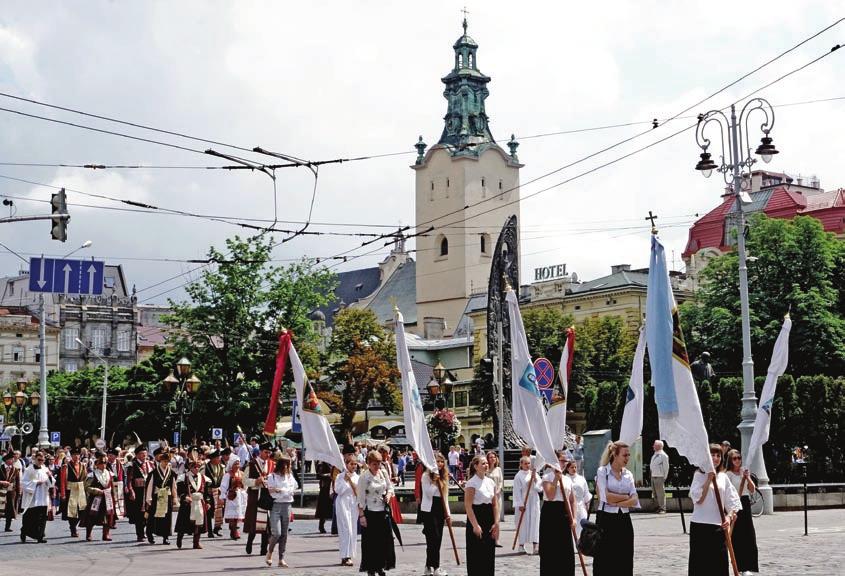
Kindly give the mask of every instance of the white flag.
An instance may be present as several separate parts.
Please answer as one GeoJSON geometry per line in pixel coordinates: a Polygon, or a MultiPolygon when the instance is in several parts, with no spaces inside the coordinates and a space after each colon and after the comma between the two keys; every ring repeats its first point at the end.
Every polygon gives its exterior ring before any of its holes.
{"type": "Polygon", "coordinates": [[[525,331],[515,292],[509,289],[506,298],[509,312],[511,344],[512,412],[514,431],[536,450],[538,456],[554,469],[560,469],[555,450],[549,431],[546,411],[543,405],[542,396],[537,386],[535,371],[528,349],[525,331]]]}
{"type": "Polygon", "coordinates": [[[788,353],[789,337],[792,323],[791,319],[787,313],[778,338],[774,346],[773,352],[767,375],[762,391],[752,436],[748,446],[748,452],[745,457],[746,465],[750,470],[756,457],[762,458],[761,448],[763,444],[768,441],[770,428],[771,412],[778,379],[785,371],[788,363],[788,353]]]}
{"type": "Polygon", "coordinates": [[[643,425],[644,389],[643,383],[644,375],[644,361],[646,346],[646,338],[645,331],[641,329],[632,365],[632,371],[626,393],[626,399],[619,436],[619,440],[631,446],[641,434],[643,425]]]}
{"type": "Polygon", "coordinates": [[[321,408],[313,388],[308,380],[303,366],[293,344],[291,344],[289,354],[294,380],[296,395],[300,403],[300,422],[302,430],[303,442],[309,460],[326,462],[342,471],[345,469],[343,458],[331,428],[321,408]]]}
{"type": "Polygon", "coordinates": [[[709,451],[709,444],[695,385],[689,366],[689,362],[666,264],[664,248],[655,235],[652,235],[650,264],[647,293],[646,334],[651,370],[659,421],[660,437],[665,440],[693,465],[706,472],[714,471],[709,451]]]}
{"type": "Polygon", "coordinates": [[[416,452],[420,461],[428,470],[436,471],[436,461],[429,434],[417,383],[413,371],[406,341],[402,314],[397,309],[395,320],[395,331],[398,367],[401,374],[401,378],[405,431],[409,443],[416,452]]]}
{"type": "Polygon", "coordinates": [[[566,426],[568,385],[574,353],[575,337],[574,326],[566,329],[566,341],[562,352],[559,369],[560,391],[553,390],[551,402],[548,412],[548,418],[550,435],[555,448],[559,450],[564,448],[566,439],[566,426]]]}

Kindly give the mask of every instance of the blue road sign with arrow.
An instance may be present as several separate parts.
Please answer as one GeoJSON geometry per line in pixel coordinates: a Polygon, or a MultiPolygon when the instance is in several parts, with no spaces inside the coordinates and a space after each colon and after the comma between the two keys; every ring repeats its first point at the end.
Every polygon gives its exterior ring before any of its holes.
{"type": "Polygon", "coordinates": [[[103,291],[104,269],[105,263],[102,261],[42,258],[30,258],[29,288],[30,292],[42,292],[67,294],[100,295],[103,291]]]}

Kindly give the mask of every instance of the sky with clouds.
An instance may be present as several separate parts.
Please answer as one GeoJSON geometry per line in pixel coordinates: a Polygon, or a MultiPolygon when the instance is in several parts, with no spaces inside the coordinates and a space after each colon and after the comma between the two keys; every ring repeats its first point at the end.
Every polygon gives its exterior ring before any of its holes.
{"type": "MultiPolygon", "coordinates": [[[[366,233],[414,223],[413,145],[420,134],[430,146],[438,140],[446,107],[440,80],[453,66],[452,44],[460,34],[463,3],[440,0],[425,2],[85,2],[40,4],[3,0],[0,12],[0,92],[249,148],[257,146],[311,160],[408,153],[321,167],[311,230],[366,233]]],[[[491,79],[487,107],[494,136],[502,143],[515,133],[520,142],[523,184],[646,129],[648,124],[533,138],[539,134],[669,118],[844,16],[843,3],[827,1],[711,2],[520,3],[467,1],[470,35],[479,43],[478,66],[491,79]]],[[[72,217],[66,244],[50,240],[47,221],[1,225],[0,242],[27,256],[41,253],[62,255],[90,239],[93,247],[78,254],[123,264],[128,282],[139,287],[139,300],[157,302],[185,296],[180,285],[197,274],[186,260],[204,257],[210,245],[221,246],[228,235],[250,233],[231,224],[181,216],[104,209],[124,206],[97,195],[227,218],[273,219],[273,182],[260,172],[189,169],[100,170],[0,165],[0,185],[0,195],[13,198],[17,215],[46,214],[52,186],[66,187],[72,217]]],[[[643,219],[650,209],[660,216],[661,235],[679,270],[690,223],[718,203],[724,185],[718,178],[704,179],[692,169],[699,156],[692,129],[629,158],[540,193],[522,203],[523,279],[533,267],[564,262],[584,280],[606,274],[612,264],[648,265],[648,229],[643,219]]],[[[773,136],[780,152],[769,167],[795,175],[817,175],[826,190],[845,186],[839,130],[845,111],[845,100],[788,106],[779,105],[845,96],[841,83],[845,49],[757,93],[777,106],[773,136]]],[[[178,166],[220,166],[232,163],[202,154],[89,131],[0,111],[0,162],[178,166]]],[[[608,152],[522,187],[522,197],[565,181],[694,124],[696,114],[727,105],[845,42],[845,21],[681,117],[608,152]]],[[[0,97],[0,107],[163,141],[202,151],[208,147],[267,163],[273,160],[220,146],[142,130],[0,97]]],[[[305,168],[277,170],[278,225],[292,229],[308,215],[314,177],[305,168]]],[[[360,236],[299,237],[274,249],[275,260],[362,253],[360,236]]],[[[340,270],[376,265],[388,248],[334,268],[340,270]]],[[[23,262],[0,249],[0,274],[13,274],[23,262]]]]}

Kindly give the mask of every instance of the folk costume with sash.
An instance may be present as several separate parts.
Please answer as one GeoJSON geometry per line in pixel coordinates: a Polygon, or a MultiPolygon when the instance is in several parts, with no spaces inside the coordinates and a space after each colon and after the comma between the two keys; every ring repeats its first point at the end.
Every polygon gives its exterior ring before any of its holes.
{"type": "Polygon", "coordinates": [[[160,461],[148,476],[145,495],[147,522],[147,541],[154,544],[154,535],[161,536],[164,544],[168,543],[168,539],[172,532],[171,528],[173,523],[172,516],[174,504],[177,500],[176,485],[176,475],[168,463],[163,467],[160,461]]]}
{"type": "Polygon", "coordinates": [[[103,471],[95,467],[86,480],[86,489],[88,501],[84,516],[81,523],[86,529],[86,540],[91,541],[94,526],[101,525],[103,529],[103,540],[112,541],[109,535],[117,508],[117,492],[113,473],[107,466],[103,471]]]}
{"type": "Polygon", "coordinates": [[[205,466],[204,473],[207,479],[207,501],[209,512],[206,522],[206,528],[209,537],[219,536],[221,531],[224,519],[224,505],[223,494],[221,490],[221,486],[225,473],[225,467],[220,462],[214,463],[215,455],[211,455],[210,460],[205,466]]]}
{"type": "Polygon", "coordinates": [[[244,479],[244,485],[247,491],[247,503],[244,521],[244,531],[247,535],[246,551],[250,554],[256,533],[261,533],[261,554],[266,555],[269,537],[267,530],[269,511],[258,508],[258,501],[261,486],[257,485],[255,481],[261,478],[266,479],[272,472],[275,464],[271,461],[266,462],[259,456],[251,459],[247,467],[247,473],[244,479]]]}
{"type": "Polygon", "coordinates": [[[71,461],[62,466],[60,473],[60,489],[61,501],[60,508],[63,520],[68,520],[71,536],[78,537],[77,527],[87,506],[87,498],[85,488],[85,483],[87,476],[86,466],[81,462],[75,462],[71,461]]]}
{"type": "Polygon", "coordinates": [[[147,482],[150,473],[155,465],[154,463],[145,459],[141,460],[136,457],[128,468],[126,482],[126,489],[125,493],[127,498],[126,507],[126,511],[129,522],[135,526],[136,537],[139,542],[144,541],[145,523],[145,494],[147,482]]]}
{"type": "Polygon", "coordinates": [[[200,537],[206,526],[207,513],[208,505],[206,501],[207,495],[207,479],[203,473],[195,473],[189,470],[183,475],[183,479],[177,482],[177,493],[180,505],[177,516],[175,529],[177,534],[177,547],[181,548],[184,534],[193,534],[193,549],[201,549],[200,537]]]}
{"type": "Polygon", "coordinates": [[[114,528],[118,518],[126,516],[125,493],[127,489],[126,482],[126,475],[124,465],[116,459],[112,462],[107,462],[106,469],[112,473],[114,485],[114,492],[116,497],[115,502],[115,512],[113,515],[112,527],[114,528]]]}
{"type": "Polygon", "coordinates": [[[20,472],[13,464],[13,454],[9,453],[4,456],[4,460],[0,467],[0,517],[5,518],[5,532],[11,532],[11,521],[17,517],[16,501],[21,492],[21,476],[20,472]]]}

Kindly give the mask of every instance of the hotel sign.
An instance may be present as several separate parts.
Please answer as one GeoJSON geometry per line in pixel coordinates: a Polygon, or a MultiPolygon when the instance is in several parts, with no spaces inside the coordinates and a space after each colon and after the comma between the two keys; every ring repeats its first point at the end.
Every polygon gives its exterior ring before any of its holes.
{"type": "Polygon", "coordinates": [[[560,278],[566,276],[566,264],[560,264],[549,266],[536,268],[534,269],[535,281],[542,281],[560,278]]]}

